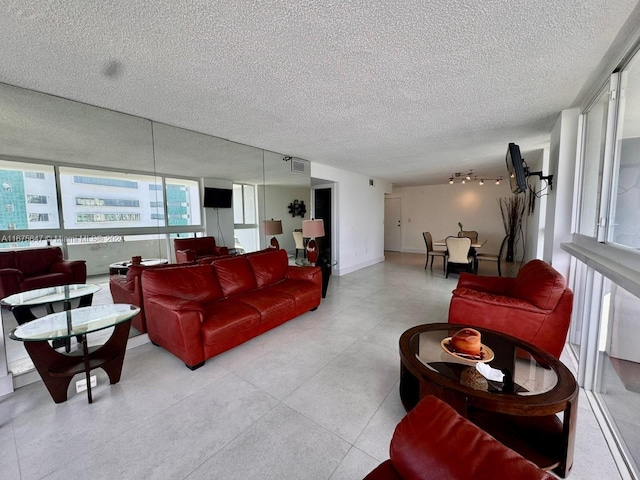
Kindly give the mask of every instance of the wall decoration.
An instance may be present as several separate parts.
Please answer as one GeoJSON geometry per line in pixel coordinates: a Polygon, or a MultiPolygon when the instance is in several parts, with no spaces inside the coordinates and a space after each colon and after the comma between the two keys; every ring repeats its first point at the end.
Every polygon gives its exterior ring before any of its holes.
{"type": "Polygon", "coordinates": [[[296,200],[289,204],[288,209],[289,207],[289,213],[293,216],[291,217],[301,216],[299,217],[304,217],[306,213],[306,207],[303,201],[296,200]]]}

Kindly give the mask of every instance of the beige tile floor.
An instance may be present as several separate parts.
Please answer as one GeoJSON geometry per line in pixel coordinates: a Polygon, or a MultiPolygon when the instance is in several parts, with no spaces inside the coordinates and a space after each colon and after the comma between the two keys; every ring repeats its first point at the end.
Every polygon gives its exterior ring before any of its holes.
{"type": "MultiPolygon", "coordinates": [[[[121,383],[110,387],[104,373],[98,369],[98,387],[94,389],[94,404],[88,405],[85,394],[70,393],[69,401],[55,405],[41,382],[32,383],[0,399],[0,478],[5,479],[219,479],[360,479],[387,457],[392,430],[405,413],[398,395],[399,359],[397,341],[402,332],[415,324],[446,321],[450,293],[457,281],[457,275],[445,280],[439,267],[425,271],[423,255],[387,253],[386,262],[340,277],[332,276],[327,297],[320,307],[211,360],[195,372],[187,369],[178,359],[150,343],[127,351],[121,383]]],[[[612,479],[621,478],[584,393],[580,399],[575,462],[570,479],[612,479]]],[[[571,358],[564,354],[563,362],[571,365],[571,358]]]]}

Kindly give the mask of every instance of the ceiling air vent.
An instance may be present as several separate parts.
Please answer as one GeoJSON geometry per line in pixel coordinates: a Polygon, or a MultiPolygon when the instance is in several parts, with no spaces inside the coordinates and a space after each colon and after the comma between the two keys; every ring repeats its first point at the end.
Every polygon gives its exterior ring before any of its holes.
{"type": "Polygon", "coordinates": [[[306,169],[306,165],[305,164],[306,162],[299,160],[295,159],[291,159],[291,170],[292,172],[301,173],[305,173],[306,169]]]}

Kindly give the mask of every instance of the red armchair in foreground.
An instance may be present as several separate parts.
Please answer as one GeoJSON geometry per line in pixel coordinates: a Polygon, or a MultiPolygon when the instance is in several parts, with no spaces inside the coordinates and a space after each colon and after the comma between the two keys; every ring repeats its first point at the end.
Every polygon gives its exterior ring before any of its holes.
{"type": "Polygon", "coordinates": [[[545,479],[549,480],[555,478],[501,443],[472,423],[458,414],[452,407],[433,396],[425,396],[400,422],[396,428],[390,444],[390,459],[384,462],[366,476],[364,480],[398,480],[403,479],[420,480],[424,479],[447,480],[545,479]]]}
{"type": "Polygon", "coordinates": [[[86,282],[86,265],[84,260],[64,260],[61,248],[57,247],[47,247],[34,249],[0,252],[0,298],[4,298],[12,294],[40,288],[70,284],[82,284],[86,282]]]}
{"type": "Polygon", "coordinates": [[[217,247],[215,241],[215,237],[209,236],[207,237],[185,238],[178,238],[174,239],[174,246],[177,263],[209,263],[215,258],[225,255],[229,255],[229,251],[227,247],[217,247]]]}
{"type": "Polygon", "coordinates": [[[484,327],[514,336],[538,347],[559,358],[565,343],[570,321],[573,299],[573,293],[566,285],[564,277],[548,264],[540,260],[532,260],[523,267],[515,278],[480,276],[461,273],[450,303],[448,322],[453,323],[484,327]]]}

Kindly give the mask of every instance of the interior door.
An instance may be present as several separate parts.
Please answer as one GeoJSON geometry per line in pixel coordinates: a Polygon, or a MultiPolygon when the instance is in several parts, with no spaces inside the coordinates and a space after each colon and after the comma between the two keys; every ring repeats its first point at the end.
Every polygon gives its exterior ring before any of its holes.
{"type": "Polygon", "coordinates": [[[401,210],[402,198],[385,198],[385,218],[384,241],[384,250],[401,252],[401,210]]]}

